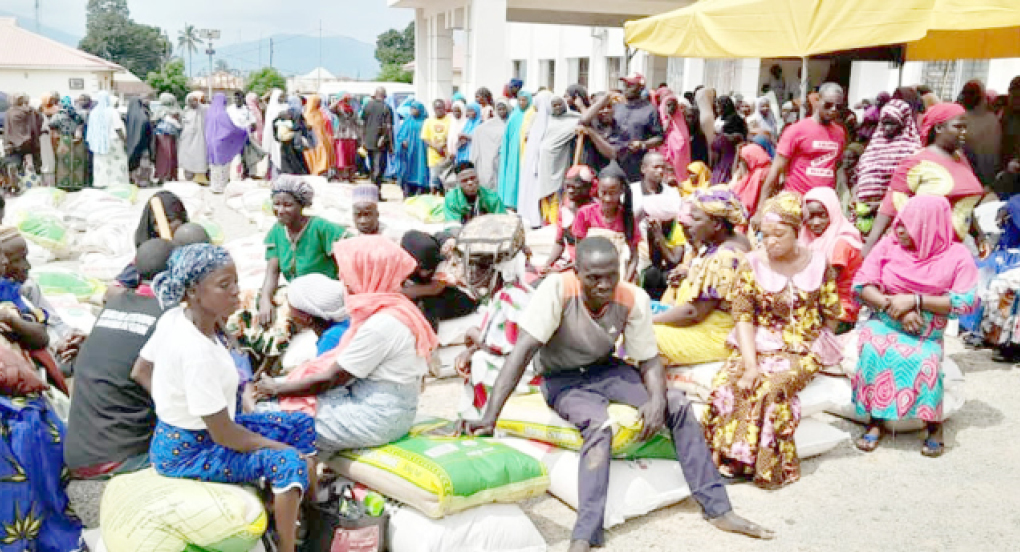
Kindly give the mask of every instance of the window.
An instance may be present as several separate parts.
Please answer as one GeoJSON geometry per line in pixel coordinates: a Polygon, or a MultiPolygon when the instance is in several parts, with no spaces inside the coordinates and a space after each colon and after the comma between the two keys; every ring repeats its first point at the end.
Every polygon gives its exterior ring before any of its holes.
{"type": "Polygon", "coordinates": [[[527,81],[527,60],[513,60],[513,78],[519,79],[526,83],[527,81]]]}
{"type": "Polygon", "coordinates": [[[740,60],[732,59],[713,59],[711,60],[706,60],[704,72],[705,76],[704,81],[705,86],[709,88],[714,88],[720,96],[732,94],[737,86],[740,60]]]}
{"type": "Polygon", "coordinates": [[[555,60],[550,59],[548,60],[540,60],[539,64],[540,82],[538,83],[540,87],[544,87],[550,90],[554,89],[555,79],[555,60]]]}
{"type": "Polygon", "coordinates": [[[606,61],[607,69],[607,77],[606,90],[608,91],[620,89],[620,79],[623,75],[623,57],[607,57],[606,61]]]}
{"type": "Polygon", "coordinates": [[[922,77],[923,83],[931,88],[936,95],[943,101],[954,101],[965,83],[971,80],[977,79],[983,82],[987,81],[989,70],[989,60],[953,60],[951,61],[933,61],[924,63],[922,77]]]}
{"type": "Polygon", "coordinates": [[[589,75],[589,68],[590,62],[589,58],[577,58],[577,74],[575,82],[588,89],[589,75]]]}

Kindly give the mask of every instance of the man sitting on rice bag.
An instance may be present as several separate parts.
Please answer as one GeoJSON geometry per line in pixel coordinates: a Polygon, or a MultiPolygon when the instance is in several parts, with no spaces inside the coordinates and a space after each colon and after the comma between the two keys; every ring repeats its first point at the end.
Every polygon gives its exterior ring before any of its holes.
{"type": "MultiPolygon", "coordinates": [[[[154,330],[157,321],[163,311],[149,284],[156,275],[166,270],[167,262],[174,248],[170,242],[160,239],[150,239],[138,247],[134,264],[142,282],[136,289],[125,289],[109,295],[104,308],[74,362],[75,380],[64,450],[65,460],[73,479],[105,479],[121,473],[130,473],[149,466],[149,447],[156,421],[152,400],[146,388],[132,378],[132,369],[140,351],[154,330]]],[[[152,372],[142,375],[146,385],[152,372]]]]}
{"type": "Polygon", "coordinates": [[[670,429],[686,482],[712,524],[722,530],[768,540],[774,533],[735,514],[703,436],[703,431],[684,393],[667,389],[654,333],[648,295],[638,287],[621,281],[619,257],[613,243],[597,236],[581,240],[576,250],[576,271],[550,275],[540,284],[520,321],[516,347],[504,363],[480,421],[460,421],[460,433],[475,435],[492,435],[500,412],[532,359],[537,355],[536,369],[543,378],[542,391],[548,405],[564,419],[576,425],[584,439],[579,465],[579,500],[578,517],[573,530],[570,552],[583,552],[603,544],[603,523],[609,481],[612,437],[606,408],[611,401],[637,407],[643,419],[643,438],[651,437],[666,425],[670,429]],[[638,362],[637,370],[612,355],[622,334],[628,357],[638,362]]]}

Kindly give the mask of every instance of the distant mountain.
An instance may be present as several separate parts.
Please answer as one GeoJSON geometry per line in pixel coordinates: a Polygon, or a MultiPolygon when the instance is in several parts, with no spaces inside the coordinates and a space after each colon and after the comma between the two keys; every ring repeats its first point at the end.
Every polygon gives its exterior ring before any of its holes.
{"type": "MultiPolygon", "coordinates": [[[[222,59],[233,69],[247,72],[269,65],[271,39],[273,44],[272,65],[285,76],[305,75],[320,65],[319,52],[319,40],[317,36],[278,34],[260,40],[224,45],[214,45],[216,51],[214,62],[222,59]]],[[[379,71],[379,65],[374,56],[375,46],[344,36],[323,36],[322,41],[322,66],[335,76],[366,80],[375,78],[379,71]]],[[[208,58],[204,53],[205,47],[200,47],[193,55],[195,77],[208,71],[208,58]]]]}
{"type": "Polygon", "coordinates": [[[41,35],[66,45],[77,48],[78,44],[83,37],[42,25],[37,32],[34,18],[28,17],[10,12],[0,10],[0,17],[13,17],[17,19],[17,23],[19,27],[41,35]]]}

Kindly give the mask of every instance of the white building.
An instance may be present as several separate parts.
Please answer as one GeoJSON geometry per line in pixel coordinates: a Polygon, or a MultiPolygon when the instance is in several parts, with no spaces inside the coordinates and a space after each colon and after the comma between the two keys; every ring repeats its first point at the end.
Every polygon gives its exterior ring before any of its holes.
{"type": "Polygon", "coordinates": [[[98,90],[113,90],[113,75],[126,69],[116,64],[52,40],[19,27],[15,18],[0,18],[0,90],[7,92],[25,92],[32,98],[37,98],[45,93],[54,91],[74,97],[84,93],[94,95],[98,90]]]}
{"type": "MultiPolygon", "coordinates": [[[[788,92],[799,90],[800,59],[731,59],[711,60],[657,57],[625,48],[622,25],[623,21],[670,11],[693,2],[683,0],[388,0],[390,7],[415,9],[416,37],[415,85],[420,98],[449,97],[456,89],[468,94],[483,85],[498,93],[511,77],[522,78],[528,91],[544,87],[560,92],[577,81],[593,92],[618,87],[618,78],[630,71],[642,71],[650,87],[666,82],[675,91],[689,91],[699,84],[748,97],[758,96],[773,64],[782,66],[788,92]],[[454,44],[464,48],[463,64],[455,63],[454,44]]],[[[816,86],[831,76],[845,85],[851,105],[882,91],[893,91],[901,82],[906,85],[927,84],[945,98],[955,95],[967,79],[980,78],[989,88],[1004,93],[1011,78],[1020,74],[1020,59],[968,60],[945,62],[907,62],[901,69],[891,62],[854,60],[845,55],[809,61],[809,85],[816,86]]]]}

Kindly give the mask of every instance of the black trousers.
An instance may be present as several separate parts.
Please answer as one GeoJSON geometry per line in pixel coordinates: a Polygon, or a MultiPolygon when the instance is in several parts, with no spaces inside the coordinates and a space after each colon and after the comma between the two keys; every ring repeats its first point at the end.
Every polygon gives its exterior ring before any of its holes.
{"type": "Polygon", "coordinates": [[[438,323],[442,321],[467,316],[476,310],[478,303],[465,293],[457,288],[448,287],[438,296],[420,298],[418,304],[426,318],[432,326],[434,330],[438,330],[438,323]]]}
{"type": "Polygon", "coordinates": [[[388,151],[384,149],[376,149],[372,150],[368,150],[368,152],[371,164],[371,171],[370,178],[373,183],[378,186],[381,186],[383,178],[386,172],[388,159],[388,151]]]}

